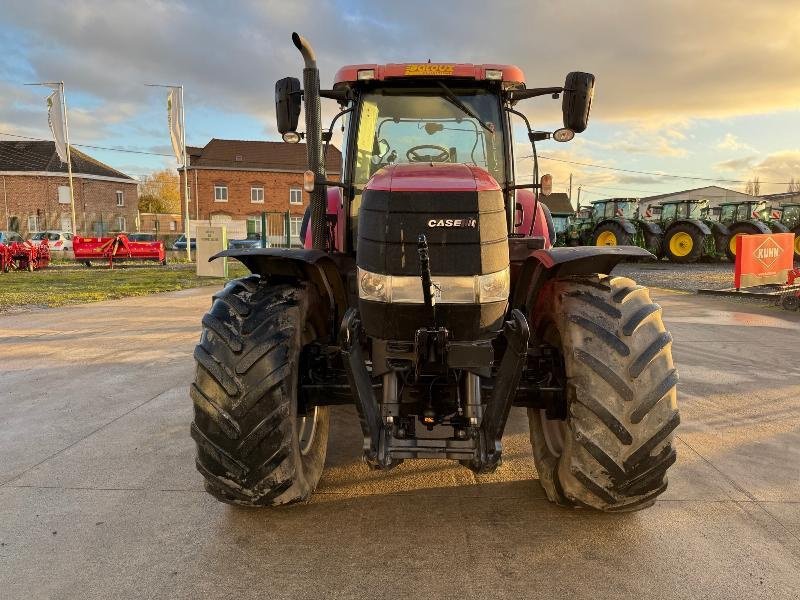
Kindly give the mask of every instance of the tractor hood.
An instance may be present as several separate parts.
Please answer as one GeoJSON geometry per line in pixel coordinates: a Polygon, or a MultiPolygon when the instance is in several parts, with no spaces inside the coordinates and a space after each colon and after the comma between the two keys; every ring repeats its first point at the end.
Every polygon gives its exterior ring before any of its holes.
{"type": "Polygon", "coordinates": [[[500,190],[500,186],[488,172],[476,166],[452,163],[436,163],[426,162],[422,163],[397,164],[383,168],[374,175],[367,184],[365,189],[402,192],[419,192],[423,191],[438,192],[475,192],[500,190]]]}

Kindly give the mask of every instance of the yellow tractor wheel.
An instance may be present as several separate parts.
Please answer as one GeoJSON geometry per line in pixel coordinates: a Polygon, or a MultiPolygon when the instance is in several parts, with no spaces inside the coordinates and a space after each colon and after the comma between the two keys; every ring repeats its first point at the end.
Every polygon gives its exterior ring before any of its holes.
{"type": "Polygon", "coordinates": [[[678,232],[670,238],[669,245],[671,253],[677,257],[684,257],[691,253],[694,245],[693,243],[692,236],[685,232],[678,232]]]}
{"type": "Polygon", "coordinates": [[[665,245],[666,254],[671,262],[680,263],[693,263],[700,259],[703,254],[705,234],[696,225],[689,223],[679,223],[671,227],[666,230],[665,245]]]}
{"type": "Polygon", "coordinates": [[[596,243],[597,246],[616,246],[618,242],[615,234],[611,231],[603,231],[597,236],[596,243]]]}

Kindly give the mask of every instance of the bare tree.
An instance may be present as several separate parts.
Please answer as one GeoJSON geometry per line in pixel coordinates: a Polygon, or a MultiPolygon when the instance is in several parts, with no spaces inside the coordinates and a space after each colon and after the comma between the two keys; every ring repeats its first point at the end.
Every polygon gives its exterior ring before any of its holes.
{"type": "Polygon", "coordinates": [[[753,181],[749,179],[746,183],[744,192],[749,195],[753,195],[753,181]]]}
{"type": "Polygon", "coordinates": [[[796,193],[800,192],[800,179],[796,180],[793,176],[788,184],[787,192],[792,193],[796,193]]]}
{"type": "Polygon", "coordinates": [[[756,175],[753,180],[753,191],[752,195],[755,196],[759,196],[760,194],[760,178],[756,175]]]}

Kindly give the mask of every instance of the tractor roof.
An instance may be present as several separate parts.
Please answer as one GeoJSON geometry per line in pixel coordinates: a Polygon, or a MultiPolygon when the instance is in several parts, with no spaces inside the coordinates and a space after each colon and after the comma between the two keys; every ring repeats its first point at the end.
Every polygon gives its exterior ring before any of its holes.
{"type": "Polygon", "coordinates": [[[708,203],[708,199],[698,199],[685,199],[665,201],[658,204],[658,206],[662,206],[674,204],[691,203],[691,204],[708,203]]]}
{"type": "Polygon", "coordinates": [[[334,88],[340,85],[359,81],[374,80],[381,81],[403,79],[445,79],[449,78],[472,79],[479,81],[494,80],[501,80],[505,89],[525,88],[525,78],[521,69],[513,65],[489,64],[447,63],[428,63],[403,63],[346,65],[339,69],[334,78],[334,88]]]}
{"type": "Polygon", "coordinates": [[[628,198],[620,197],[618,198],[613,198],[597,200],[591,202],[592,205],[599,204],[603,204],[612,202],[621,203],[638,203],[640,199],[636,198],[628,198]]]}

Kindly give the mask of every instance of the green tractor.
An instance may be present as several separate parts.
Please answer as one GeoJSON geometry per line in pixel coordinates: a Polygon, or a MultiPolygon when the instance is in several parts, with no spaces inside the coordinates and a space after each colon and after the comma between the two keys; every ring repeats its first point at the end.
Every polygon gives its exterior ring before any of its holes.
{"type": "Polygon", "coordinates": [[[724,252],[730,232],[724,224],[710,219],[708,199],[698,199],[696,200],[678,200],[661,203],[660,224],[664,231],[663,242],[664,253],[670,261],[678,263],[692,263],[702,258],[716,258],[724,256],[724,252]]]}
{"type": "Polygon", "coordinates": [[[795,237],[794,242],[794,261],[800,261],[800,203],[791,203],[789,204],[783,204],[780,209],[780,218],[778,222],[785,230],[784,232],[794,233],[795,237]]]}
{"type": "Polygon", "coordinates": [[[570,245],[571,236],[570,236],[575,218],[574,213],[551,213],[554,229],[556,235],[555,239],[554,246],[559,247],[564,247],[570,245]]]}
{"type": "Polygon", "coordinates": [[[736,251],[736,240],[740,235],[757,234],[767,234],[772,233],[771,222],[765,201],[749,201],[726,203],[720,204],[720,211],[719,222],[728,227],[729,231],[725,252],[729,260],[735,261],[736,251]]]}
{"type": "Polygon", "coordinates": [[[567,233],[567,246],[584,246],[589,245],[592,232],[594,228],[594,223],[592,217],[592,206],[583,206],[579,207],[568,228],[567,233]]]}
{"type": "Polygon", "coordinates": [[[658,223],[641,219],[639,212],[639,199],[627,198],[614,198],[606,200],[599,200],[592,203],[593,210],[592,214],[593,224],[589,245],[598,246],[638,246],[647,250],[659,258],[662,256],[662,229],[658,223]]]}

